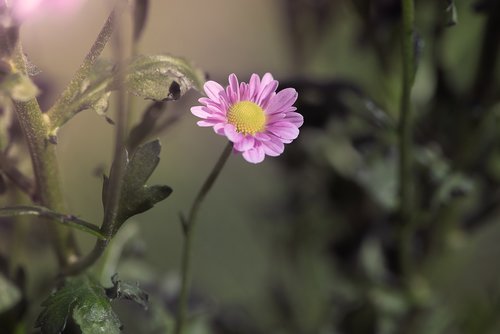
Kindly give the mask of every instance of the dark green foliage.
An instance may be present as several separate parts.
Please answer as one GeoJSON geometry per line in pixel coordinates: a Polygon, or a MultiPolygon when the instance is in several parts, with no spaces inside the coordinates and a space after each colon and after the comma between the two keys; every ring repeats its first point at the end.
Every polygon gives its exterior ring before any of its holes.
{"type": "Polygon", "coordinates": [[[21,293],[17,287],[6,277],[0,272],[0,314],[1,314],[15,305],[21,300],[21,293]]]}
{"type": "MultiPolygon", "coordinates": [[[[124,87],[128,92],[141,97],[158,101],[178,99],[190,89],[201,89],[205,76],[203,72],[186,60],[172,56],[164,55],[138,56],[128,62],[124,71],[125,82],[124,87]]],[[[93,67],[87,77],[82,82],[78,91],[69,98],[69,102],[64,108],[64,113],[53,120],[52,128],[57,129],[79,112],[88,109],[92,109],[102,116],[107,111],[110,94],[122,85],[116,81],[117,70],[114,65],[106,61],[98,61],[93,67]]],[[[25,77],[23,80],[17,79],[17,86],[10,83],[8,87],[18,88],[14,91],[20,99],[32,96],[35,92],[31,89],[25,77]]]]}
{"type": "Polygon", "coordinates": [[[75,216],[66,214],[58,213],[44,207],[38,206],[16,206],[14,207],[10,207],[0,208],[0,217],[11,217],[27,215],[30,216],[36,216],[56,221],[60,223],[80,230],[90,234],[98,238],[103,239],[104,237],[100,232],[98,227],[79,218],[75,216]]]}
{"type": "Polygon", "coordinates": [[[154,56],[139,56],[132,60],[126,70],[125,80],[125,84],[129,92],[135,95],[158,101],[165,100],[176,100],[186,93],[190,88],[201,89],[205,80],[205,74],[186,60],[167,55],[156,55],[154,56]]]}
{"type": "Polygon", "coordinates": [[[448,26],[452,26],[458,23],[458,18],[456,6],[454,0],[447,0],[446,3],[446,10],[445,8],[446,17],[445,24],[448,26]]]}
{"type": "Polygon", "coordinates": [[[28,302],[26,292],[26,274],[24,268],[18,267],[13,271],[9,270],[8,264],[0,255],[0,328],[6,333],[14,333],[16,328],[22,327],[24,318],[27,310],[28,302]]]}
{"type": "Polygon", "coordinates": [[[28,306],[28,302],[26,288],[26,272],[23,267],[15,266],[9,261],[11,260],[0,253],[0,328],[3,333],[14,333],[16,329],[23,326],[23,322],[28,306]]]}
{"type": "Polygon", "coordinates": [[[140,288],[138,284],[134,285],[124,282],[118,279],[118,274],[115,274],[112,278],[113,287],[106,289],[107,295],[112,299],[124,299],[133,301],[140,305],[145,309],[149,308],[148,307],[148,294],[140,288]]]}
{"type": "Polygon", "coordinates": [[[58,334],[63,332],[67,325],[70,316],[78,326],[83,334],[115,334],[120,333],[121,324],[118,318],[111,308],[111,304],[102,286],[93,279],[87,276],[78,276],[80,277],[67,278],[64,282],[62,287],[52,294],[42,303],[43,309],[36,322],[36,326],[40,328],[43,334],[58,334]]]}
{"type": "MultiPolygon", "coordinates": [[[[112,64],[106,61],[98,61],[92,68],[92,70],[82,83],[80,88],[75,95],[71,97],[71,102],[67,107],[67,114],[71,115],[90,108],[100,115],[102,115],[107,111],[110,92],[110,84],[112,80],[114,70],[112,64]]],[[[63,120],[62,124],[67,120],[63,120]]]]}
{"type": "MultiPolygon", "coordinates": [[[[155,140],[139,147],[133,152],[131,158],[127,159],[125,172],[121,189],[119,204],[116,219],[117,223],[115,233],[119,228],[128,218],[151,209],[155,204],[165,199],[171,194],[172,190],[169,186],[163,185],[159,185],[149,186],[145,184],[157,166],[160,160],[159,155],[161,150],[161,146],[159,140],[155,140]]],[[[106,208],[106,198],[107,194],[108,178],[105,176],[103,186],[103,204],[106,208]]]]}

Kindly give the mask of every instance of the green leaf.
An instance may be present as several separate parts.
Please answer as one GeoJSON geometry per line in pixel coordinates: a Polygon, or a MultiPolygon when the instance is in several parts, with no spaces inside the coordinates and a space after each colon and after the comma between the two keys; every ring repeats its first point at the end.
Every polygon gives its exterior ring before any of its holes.
{"type": "MultiPolygon", "coordinates": [[[[150,209],[157,203],[165,199],[171,194],[172,190],[169,186],[163,185],[159,185],[149,186],[145,184],[157,166],[160,160],[159,156],[161,149],[160,141],[156,140],[138,147],[136,151],[132,154],[131,158],[127,159],[125,172],[122,185],[117,216],[117,223],[115,233],[118,229],[126,220],[135,215],[146,211],[150,209]]],[[[106,201],[108,182],[108,178],[105,176],[103,184],[103,204],[106,208],[106,201]]]]}
{"type": "Polygon", "coordinates": [[[449,27],[452,26],[456,25],[458,21],[457,9],[456,8],[455,1],[453,0],[446,0],[446,4],[445,13],[446,15],[445,20],[445,25],[449,27]]]}
{"type": "Polygon", "coordinates": [[[98,61],[94,66],[86,79],[82,81],[80,88],[71,99],[71,103],[66,106],[65,117],[58,120],[58,124],[54,124],[60,126],[76,114],[83,110],[92,109],[99,115],[104,115],[108,108],[109,104],[109,98],[111,93],[109,88],[112,81],[114,73],[112,64],[105,61],[98,61]]]}
{"type": "Polygon", "coordinates": [[[0,314],[10,309],[20,301],[22,296],[20,290],[4,276],[0,272],[0,314]]]}
{"type": "Polygon", "coordinates": [[[205,76],[203,72],[184,59],[166,55],[158,55],[154,56],[139,56],[132,60],[126,71],[125,80],[128,91],[133,94],[158,101],[167,100],[175,100],[179,98],[192,88],[201,90],[205,80],[205,76]]]}
{"type": "Polygon", "coordinates": [[[4,76],[0,82],[0,91],[3,91],[15,101],[24,102],[28,101],[36,97],[39,93],[38,87],[33,83],[29,77],[20,73],[11,73],[4,76]]]}
{"type": "Polygon", "coordinates": [[[57,221],[64,225],[69,226],[90,234],[101,239],[106,239],[101,233],[99,227],[78,218],[76,216],[58,213],[51,210],[47,208],[39,206],[14,206],[12,207],[8,207],[0,208],[0,217],[9,217],[25,215],[37,216],[40,217],[57,221]]]}
{"type": "Polygon", "coordinates": [[[41,328],[42,334],[59,334],[64,330],[70,317],[78,324],[83,334],[116,334],[120,333],[121,324],[118,318],[111,308],[110,302],[106,295],[103,287],[93,279],[87,276],[81,276],[66,279],[63,286],[45,300],[42,304],[44,308],[40,314],[36,322],[36,327],[41,328]]]}
{"type": "Polygon", "coordinates": [[[144,309],[148,309],[148,301],[149,297],[147,293],[138,286],[138,284],[132,285],[128,283],[122,281],[118,279],[118,274],[114,274],[111,279],[113,284],[111,288],[106,289],[107,296],[113,299],[124,299],[133,301],[141,305],[144,309]]]}
{"type": "MultiPolygon", "coordinates": [[[[125,70],[125,87],[129,93],[158,101],[178,99],[190,89],[201,89],[205,81],[204,73],[185,60],[171,56],[163,55],[155,56],[138,56],[129,62],[125,70]]],[[[100,115],[104,115],[108,108],[108,103],[111,92],[121,86],[117,81],[117,71],[110,62],[100,61],[94,65],[88,77],[84,80],[79,88],[65,105],[55,105],[49,110],[48,115],[51,120],[52,130],[55,132],[61,126],[78,113],[87,109],[92,109],[100,115]]]]}

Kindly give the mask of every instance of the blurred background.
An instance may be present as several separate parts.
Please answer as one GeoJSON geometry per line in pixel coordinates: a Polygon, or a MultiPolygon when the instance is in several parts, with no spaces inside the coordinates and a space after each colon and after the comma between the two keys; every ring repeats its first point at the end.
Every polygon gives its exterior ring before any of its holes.
{"type": "MultiPolygon", "coordinates": [[[[416,1],[416,79],[412,95],[415,117],[414,145],[415,221],[410,238],[403,240],[398,209],[397,123],[401,91],[400,0],[267,0],[239,1],[152,0],[139,52],[145,54],[168,53],[190,59],[207,72],[210,78],[225,85],[231,72],[245,82],[251,74],[271,72],[280,83],[280,88],[293,87],[299,91],[298,110],[306,119],[300,135],[279,158],[268,158],[260,165],[250,165],[239,156],[233,156],[201,209],[195,244],[192,310],[195,317],[190,331],[198,333],[498,333],[500,304],[499,219],[500,146],[498,129],[499,85],[500,4],[498,0],[416,1]],[[401,242],[408,243],[412,258],[409,270],[401,267],[401,242]]],[[[195,195],[226,143],[208,128],[199,128],[189,109],[201,95],[193,91],[179,101],[170,103],[166,112],[180,114],[179,120],[160,136],[163,147],[160,164],[149,184],[169,184],[175,192],[148,212],[133,218],[121,235],[124,257],[117,268],[120,276],[139,283],[155,297],[150,312],[121,305],[123,314],[135,311],[133,322],[122,316],[126,333],[162,333],[171,322],[169,312],[175,303],[182,239],[178,213],[187,211],[195,195]],[[148,319],[148,329],[139,326],[138,318],[148,319]]],[[[22,37],[27,57],[43,71],[36,79],[44,92],[41,103],[50,106],[79,65],[110,11],[100,0],[89,0],[79,13],[65,18],[46,15],[23,27],[22,37]]],[[[58,149],[66,198],[72,213],[97,224],[102,220],[101,173],[109,169],[113,142],[113,126],[90,110],[78,114],[59,133],[58,149]]],[[[50,273],[54,265],[48,250],[44,262],[41,248],[34,259],[32,251],[19,250],[18,261],[34,273],[50,273]]],[[[147,102],[136,100],[133,121],[137,123],[147,102]]],[[[86,251],[90,250],[94,240],[78,233],[86,251]]],[[[108,115],[113,119],[113,104],[108,115]]]]}

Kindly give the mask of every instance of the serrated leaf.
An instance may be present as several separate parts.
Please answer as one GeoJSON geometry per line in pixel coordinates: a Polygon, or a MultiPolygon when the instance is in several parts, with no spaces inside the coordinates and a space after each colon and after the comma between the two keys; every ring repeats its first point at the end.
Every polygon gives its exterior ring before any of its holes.
{"type": "MultiPolygon", "coordinates": [[[[125,86],[128,92],[145,98],[159,101],[168,100],[175,100],[179,98],[190,89],[201,89],[205,81],[205,77],[202,71],[183,59],[172,56],[162,55],[155,56],[138,56],[130,61],[125,70],[125,86]]],[[[65,102],[54,106],[47,112],[51,120],[52,130],[56,130],[79,112],[88,109],[92,109],[102,116],[107,111],[109,98],[112,91],[121,86],[117,81],[116,69],[111,63],[99,60],[93,67],[89,75],[82,83],[79,90],[65,102]]]]}
{"type": "Polygon", "coordinates": [[[158,55],[154,56],[139,56],[132,60],[126,71],[125,82],[128,91],[133,94],[158,101],[167,100],[176,100],[190,89],[196,89],[201,90],[205,80],[205,76],[203,72],[184,59],[166,55],[158,55]]]}
{"type": "Polygon", "coordinates": [[[8,207],[0,208],[0,217],[9,217],[27,215],[36,216],[57,221],[64,225],[66,225],[80,230],[104,240],[104,237],[101,233],[98,227],[75,216],[71,215],[64,214],[56,212],[44,207],[38,206],[15,206],[13,207],[8,207]]]}
{"type": "Polygon", "coordinates": [[[36,327],[41,329],[43,334],[60,334],[66,327],[69,317],[73,318],[76,324],[78,324],[83,334],[116,334],[120,333],[121,324],[118,318],[111,308],[110,302],[106,295],[103,287],[90,277],[86,276],[81,276],[66,279],[63,286],[47,298],[42,304],[44,308],[40,314],[36,322],[36,327]]]}
{"type": "Polygon", "coordinates": [[[21,299],[21,293],[17,287],[12,283],[4,276],[0,272],[0,314],[9,309],[18,303],[21,299]]]}
{"type": "MultiPolygon", "coordinates": [[[[161,149],[160,141],[156,140],[138,147],[127,162],[122,184],[118,210],[116,218],[117,222],[115,233],[118,229],[126,220],[135,215],[146,211],[150,209],[157,203],[165,199],[171,194],[172,190],[169,186],[163,185],[159,185],[149,186],[145,184],[157,166],[160,160],[159,156],[161,149]]],[[[104,176],[103,189],[103,204],[106,208],[106,200],[108,183],[108,178],[104,176]]]]}
{"type": "Polygon", "coordinates": [[[111,278],[113,285],[111,288],[106,289],[107,296],[113,299],[124,299],[133,301],[141,305],[144,309],[148,309],[148,304],[149,296],[145,291],[140,288],[138,284],[133,285],[122,281],[118,279],[118,274],[116,274],[111,278]]]}
{"type": "MultiPolygon", "coordinates": [[[[73,318],[80,328],[83,334],[109,334],[120,333],[121,324],[118,318],[111,308],[109,301],[106,301],[107,305],[103,303],[99,304],[87,303],[81,307],[75,306],[73,313],[73,318]]],[[[98,298],[102,298],[101,294],[98,298]]]]}
{"type": "Polygon", "coordinates": [[[24,102],[28,101],[34,98],[39,94],[39,90],[37,86],[33,83],[29,77],[20,73],[11,73],[3,77],[0,83],[0,91],[3,91],[15,101],[24,102]]]}

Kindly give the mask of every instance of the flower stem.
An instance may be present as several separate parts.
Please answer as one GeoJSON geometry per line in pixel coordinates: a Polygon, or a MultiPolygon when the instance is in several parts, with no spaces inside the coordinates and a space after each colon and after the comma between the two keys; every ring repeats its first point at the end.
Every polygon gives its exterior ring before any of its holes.
{"type": "Polygon", "coordinates": [[[69,84],[52,107],[50,109],[47,113],[49,117],[51,125],[51,131],[55,131],[60,126],[70,119],[74,115],[67,113],[67,107],[71,102],[74,96],[78,93],[81,88],[82,83],[88,76],[93,66],[104,49],[111,36],[114,29],[115,15],[115,11],[112,11],[97,37],[90,50],[69,84]]]}
{"type": "Polygon", "coordinates": [[[415,67],[414,50],[414,0],[402,0],[402,60],[403,64],[402,79],[402,92],[400,109],[399,128],[399,174],[400,212],[402,223],[401,248],[401,265],[403,272],[407,272],[411,269],[412,246],[411,239],[413,235],[414,226],[413,207],[413,180],[412,176],[413,168],[412,138],[413,126],[411,99],[411,91],[414,80],[415,67]]]}
{"type": "Polygon", "coordinates": [[[119,86],[117,90],[116,99],[117,103],[116,110],[117,110],[115,122],[115,141],[113,159],[113,165],[110,172],[108,189],[106,195],[106,204],[103,221],[100,230],[106,239],[97,241],[93,249],[89,254],[67,268],[63,273],[65,275],[75,275],[85,270],[96,262],[102,255],[116,232],[116,218],[118,211],[123,178],[125,172],[127,157],[126,144],[129,110],[129,106],[123,83],[123,72],[125,61],[124,50],[121,31],[122,19],[120,19],[114,24],[118,25],[113,42],[113,50],[114,56],[117,66],[117,71],[116,75],[119,86]]]}
{"type": "MultiPolygon", "coordinates": [[[[61,190],[55,145],[48,141],[49,133],[49,127],[36,99],[34,98],[26,102],[14,101],[17,117],[28,145],[35,177],[36,185],[36,200],[46,207],[58,212],[66,212],[63,195],[61,190]]],[[[61,228],[58,224],[50,223],[51,235],[54,241],[54,246],[60,266],[64,267],[77,258],[78,251],[72,230],[61,228]]],[[[26,73],[26,64],[19,42],[14,51],[13,61],[15,66],[15,70],[26,73]]]]}
{"type": "Polygon", "coordinates": [[[218,177],[229,157],[232,151],[232,143],[229,142],[222,153],[212,170],[199,191],[190,209],[187,219],[181,218],[184,235],[184,239],[182,255],[181,289],[179,299],[175,329],[175,334],[182,334],[186,322],[188,301],[191,276],[191,263],[194,233],[194,229],[196,225],[196,220],[199,209],[204,199],[212,187],[218,177]]]}

